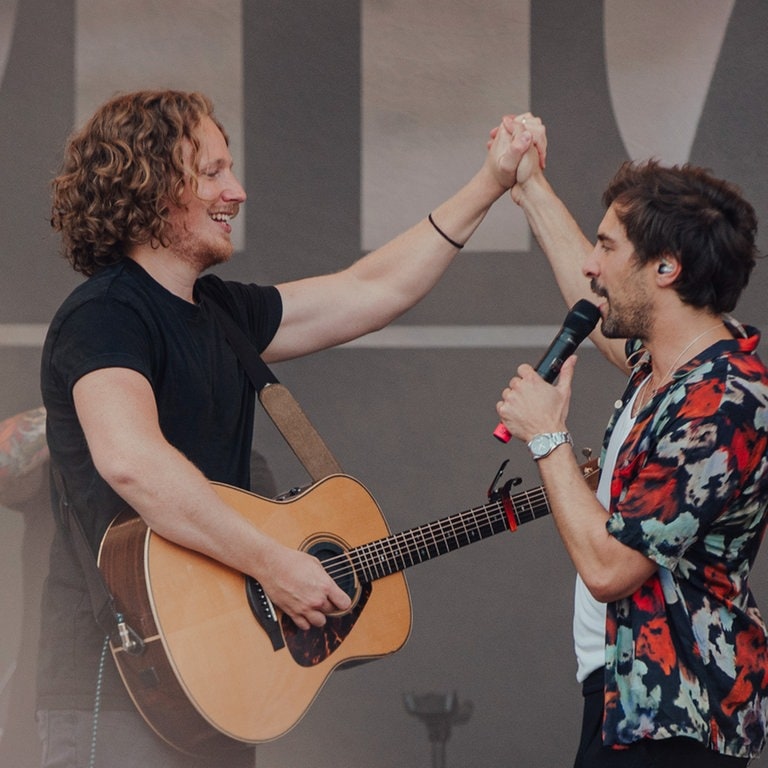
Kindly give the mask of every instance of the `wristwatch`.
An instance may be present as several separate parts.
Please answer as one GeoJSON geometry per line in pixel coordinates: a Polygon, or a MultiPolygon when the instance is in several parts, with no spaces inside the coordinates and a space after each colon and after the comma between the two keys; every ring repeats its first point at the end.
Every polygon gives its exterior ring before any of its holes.
{"type": "Polygon", "coordinates": [[[543,433],[535,435],[527,444],[534,460],[538,460],[549,455],[557,446],[567,443],[572,445],[573,443],[571,436],[568,432],[555,432],[553,433],[543,433]]]}

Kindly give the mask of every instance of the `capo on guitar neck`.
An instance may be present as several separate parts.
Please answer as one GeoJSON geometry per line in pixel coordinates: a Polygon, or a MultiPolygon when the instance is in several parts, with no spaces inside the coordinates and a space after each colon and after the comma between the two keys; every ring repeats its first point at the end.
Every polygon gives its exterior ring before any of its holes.
{"type": "Polygon", "coordinates": [[[522,481],[520,477],[514,477],[507,481],[501,489],[498,488],[498,484],[505,469],[510,459],[505,459],[501,464],[492,481],[487,492],[488,501],[495,501],[501,499],[504,494],[509,495],[509,488],[519,485],[522,481]]]}

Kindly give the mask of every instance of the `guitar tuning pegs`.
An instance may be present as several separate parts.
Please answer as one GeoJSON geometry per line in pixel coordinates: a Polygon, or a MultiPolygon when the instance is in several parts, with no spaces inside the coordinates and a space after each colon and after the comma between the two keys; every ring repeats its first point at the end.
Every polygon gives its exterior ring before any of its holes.
{"type": "Polygon", "coordinates": [[[583,456],[586,460],[590,460],[593,452],[591,448],[587,447],[583,448],[582,448],[581,452],[583,456]]]}

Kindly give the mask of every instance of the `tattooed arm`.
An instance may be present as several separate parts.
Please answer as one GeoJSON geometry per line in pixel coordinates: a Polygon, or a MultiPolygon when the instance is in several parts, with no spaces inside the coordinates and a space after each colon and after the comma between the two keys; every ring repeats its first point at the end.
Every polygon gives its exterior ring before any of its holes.
{"type": "Polygon", "coordinates": [[[15,504],[29,499],[40,489],[48,458],[48,451],[45,434],[46,411],[42,406],[10,417],[0,422],[0,504],[11,507],[15,504]]]}

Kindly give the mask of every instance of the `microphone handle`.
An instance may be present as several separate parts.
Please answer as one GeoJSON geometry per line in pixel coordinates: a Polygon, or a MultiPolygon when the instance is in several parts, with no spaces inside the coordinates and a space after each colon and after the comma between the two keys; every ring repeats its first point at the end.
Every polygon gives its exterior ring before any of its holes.
{"type": "MultiPolygon", "coordinates": [[[[578,342],[572,335],[563,333],[561,328],[561,334],[557,336],[537,365],[536,372],[548,383],[553,383],[559,374],[564,362],[578,347],[578,342]]],[[[492,434],[503,443],[508,443],[512,436],[501,421],[492,434]]]]}

